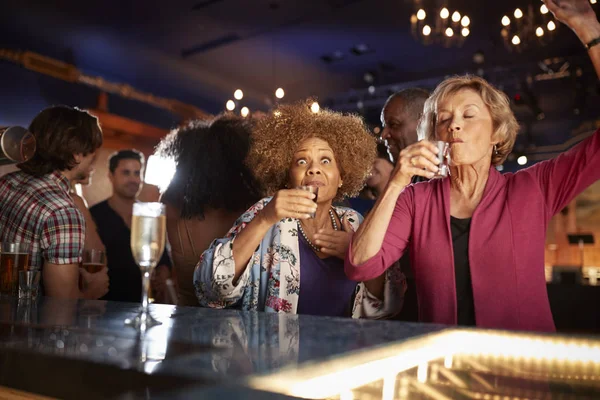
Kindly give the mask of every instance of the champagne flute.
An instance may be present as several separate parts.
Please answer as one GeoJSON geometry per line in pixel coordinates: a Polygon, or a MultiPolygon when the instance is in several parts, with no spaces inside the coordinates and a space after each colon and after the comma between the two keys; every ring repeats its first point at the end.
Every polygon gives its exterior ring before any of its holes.
{"type": "Polygon", "coordinates": [[[142,331],[153,326],[161,324],[150,315],[148,311],[148,297],[150,285],[150,277],[151,273],[158,263],[162,255],[165,246],[166,228],[165,206],[161,203],[153,202],[148,203],[138,202],[133,205],[133,213],[131,229],[131,248],[134,259],[140,268],[142,273],[142,304],[140,313],[133,319],[129,319],[125,320],[125,325],[134,327],[142,331]]]}

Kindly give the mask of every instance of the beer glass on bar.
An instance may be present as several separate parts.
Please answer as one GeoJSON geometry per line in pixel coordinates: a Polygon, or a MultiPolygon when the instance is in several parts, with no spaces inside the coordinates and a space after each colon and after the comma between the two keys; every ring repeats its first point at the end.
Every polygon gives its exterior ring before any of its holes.
{"type": "Polygon", "coordinates": [[[10,242],[2,242],[0,250],[0,293],[12,295],[17,295],[18,291],[18,281],[19,271],[27,270],[29,266],[30,243],[24,242],[20,243],[10,242]]]}
{"type": "MultiPolygon", "coordinates": [[[[84,249],[82,256],[82,260],[81,267],[89,273],[95,273],[99,272],[103,269],[106,264],[106,258],[104,250],[94,249],[84,249]]],[[[85,289],[85,283],[80,275],[79,287],[83,290],[85,289]]]]}
{"type": "Polygon", "coordinates": [[[148,311],[148,297],[150,286],[150,275],[160,260],[165,246],[166,234],[166,223],[165,208],[162,203],[153,202],[147,203],[140,202],[133,205],[133,215],[131,229],[131,241],[130,243],[133,256],[142,273],[142,300],[141,311],[135,318],[125,320],[125,324],[136,328],[142,331],[161,323],[151,316],[148,311]]]}

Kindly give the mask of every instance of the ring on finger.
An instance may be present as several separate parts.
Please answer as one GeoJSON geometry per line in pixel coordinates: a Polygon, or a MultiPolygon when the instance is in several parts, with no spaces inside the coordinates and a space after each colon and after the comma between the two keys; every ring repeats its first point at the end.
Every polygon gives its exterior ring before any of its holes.
{"type": "Polygon", "coordinates": [[[416,164],[415,160],[416,158],[417,157],[412,157],[410,160],[411,165],[415,166],[416,164]]]}

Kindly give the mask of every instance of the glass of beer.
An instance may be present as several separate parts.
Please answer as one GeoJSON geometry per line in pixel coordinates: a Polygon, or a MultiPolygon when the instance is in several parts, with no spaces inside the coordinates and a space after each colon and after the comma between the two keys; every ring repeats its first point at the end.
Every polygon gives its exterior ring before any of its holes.
{"type": "MultiPolygon", "coordinates": [[[[81,268],[85,269],[89,273],[96,273],[100,271],[106,264],[106,256],[104,250],[94,249],[84,249],[82,256],[81,268]]],[[[85,290],[85,283],[81,275],[80,276],[79,285],[81,290],[85,290]]]]}
{"type": "Polygon", "coordinates": [[[23,243],[7,242],[2,242],[0,250],[0,293],[4,294],[17,295],[18,291],[18,271],[27,270],[29,265],[30,243],[22,242],[23,243]]]}
{"type": "Polygon", "coordinates": [[[106,259],[105,252],[101,250],[95,249],[87,249],[83,251],[82,260],[82,268],[86,270],[89,273],[96,273],[100,271],[106,264],[106,259]]]}
{"type": "Polygon", "coordinates": [[[133,205],[133,213],[131,229],[131,240],[130,242],[132,254],[142,273],[142,300],[141,311],[135,318],[126,320],[125,324],[136,328],[142,331],[160,323],[153,318],[148,312],[150,281],[150,277],[151,273],[160,260],[165,246],[166,234],[166,223],[165,208],[162,203],[152,202],[148,203],[138,202],[133,205]]]}

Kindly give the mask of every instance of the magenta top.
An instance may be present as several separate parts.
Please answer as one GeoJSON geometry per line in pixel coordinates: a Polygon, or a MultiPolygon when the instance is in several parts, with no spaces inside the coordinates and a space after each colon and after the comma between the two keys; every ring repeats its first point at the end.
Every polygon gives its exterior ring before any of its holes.
{"type": "MultiPolygon", "coordinates": [[[[555,329],[547,294],[544,270],[544,250],[547,226],[550,219],[583,190],[600,178],[600,134],[597,130],[593,135],[566,152],[551,160],[541,162],[515,173],[500,174],[492,166],[482,198],[472,217],[468,253],[471,272],[477,327],[516,330],[551,331],[555,329]]],[[[354,265],[346,257],[345,270],[349,278],[359,281],[375,278],[401,257],[405,250],[409,250],[417,288],[420,321],[453,325],[457,323],[456,294],[452,239],[450,224],[450,180],[446,178],[410,185],[399,196],[380,251],[362,265],[354,265]]]]}

